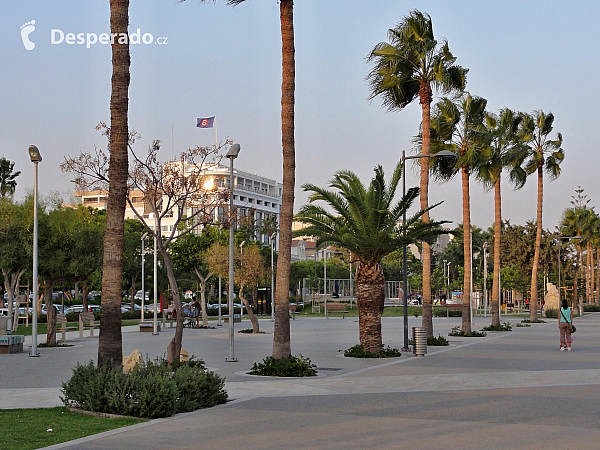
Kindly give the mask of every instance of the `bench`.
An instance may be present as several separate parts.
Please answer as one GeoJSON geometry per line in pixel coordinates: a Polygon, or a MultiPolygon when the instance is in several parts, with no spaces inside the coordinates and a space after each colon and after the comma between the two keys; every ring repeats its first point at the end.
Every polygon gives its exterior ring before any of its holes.
{"type": "Polygon", "coordinates": [[[289,305],[289,312],[293,320],[295,320],[295,315],[297,314],[296,309],[296,305],[289,305]]]}
{"type": "Polygon", "coordinates": [[[446,304],[447,317],[450,317],[449,313],[451,309],[452,310],[458,310],[462,311],[463,305],[461,304],[446,304]]]}
{"type": "Polygon", "coordinates": [[[341,303],[327,303],[325,307],[325,315],[328,319],[330,311],[331,312],[338,312],[342,314],[343,318],[344,319],[347,312],[346,307],[346,305],[341,303]]]}
{"type": "Polygon", "coordinates": [[[67,326],[67,321],[66,316],[65,314],[57,313],[56,318],[57,329],[55,330],[58,332],[62,332],[62,341],[64,342],[66,339],[66,332],[69,331],[77,330],[78,328],[74,326],[71,327],[67,326]]]}
{"type": "Polygon", "coordinates": [[[79,316],[79,337],[82,338],[84,337],[83,334],[84,329],[90,329],[90,337],[94,337],[95,319],[93,312],[81,312],[79,316]]]}
{"type": "MultiPolygon", "coordinates": [[[[142,332],[149,332],[153,333],[154,331],[154,322],[140,322],[139,325],[139,331],[142,332]]],[[[160,322],[157,322],[157,332],[161,332],[161,326],[160,322]]]]}

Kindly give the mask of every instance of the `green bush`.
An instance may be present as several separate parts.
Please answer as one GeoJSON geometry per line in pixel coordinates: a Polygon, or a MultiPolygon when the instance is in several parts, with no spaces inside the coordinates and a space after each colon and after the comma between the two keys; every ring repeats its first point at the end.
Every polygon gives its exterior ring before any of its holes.
{"type": "Polygon", "coordinates": [[[312,364],[309,358],[304,358],[302,355],[296,356],[291,355],[290,358],[284,359],[277,359],[270,356],[266,357],[262,363],[254,363],[252,368],[249,373],[253,375],[286,377],[301,377],[316,376],[317,374],[316,365],[312,364]]]}
{"type": "Polygon", "coordinates": [[[553,318],[557,319],[559,314],[557,309],[545,309],[544,311],[547,318],[553,318]]]}
{"type": "Polygon", "coordinates": [[[531,323],[547,323],[544,320],[536,318],[536,319],[532,321],[529,319],[525,319],[520,322],[524,324],[531,323]]]}
{"type": "Polygon", "coordinates": [[[428,337],[427,340],[427,345],[430,346],[448,346],[449,344],[448,340],[443,336],[439,335],[437,338],[433,336],[428,337]]]}
{"type": "Polygon", "coordinates": [[[472,330],[471,333],[465,333],[464,331],[460,330],[460,326],[457,326],[452,328],[452,330],[449,334],[449,336],[466,337],[484,337],[488,335],[485,331],[481,331],[479,332],[475,330],[472,330]]]}
{"type": "Polygon", "coordinates": [[[462,310],[458,309],[452,309],[448,311],[446,307],[436,307],[433,309],[433,313],[434,317],[462,317],[462,310]]]}
{"type": "Polygon", "coordinates": [[[584,312],[600,312],[600,305],[594,304],[588,304],[584,305],[584,312]]]}
{"type": "Polygon", "coordinates": [[[90,411],[149,418],[167,417],[180,412],[185,412],[226,402],[227,394],[224,388],[224,378],[206,370],[203,361],[192,358],[187,362],[178,362],[170,367],[164,358],[158,358],[154,361],[141,361],[130,373],[106,368],[98,369],[92,361],[83,365],[78,363],[70,380],[63,383],[61,399],[65,405],[90,411]]]}
{"type": "Polygon", "coordinates": [[[512,330],[512,326],[507,322],[502,322],[501,325],[497,326],[493,325],[493,324],[482,328],[481,331],[510,331],[512,330]]]}
{"type": "Polygon", "coordinates": [[[530,327],[532,326],[528,323],[518,323],[517,322],[516,327],[530,327]]]}
{"type": "Polygon", "coordinates": [[[361,345],[358,344],[344,351],[344,357],[367,358],[382,358],[401,357],[401,352],[397,349],[389,347],[384,348],[383,345],[379,352],[369,352],[365,351],[361,345]]]}

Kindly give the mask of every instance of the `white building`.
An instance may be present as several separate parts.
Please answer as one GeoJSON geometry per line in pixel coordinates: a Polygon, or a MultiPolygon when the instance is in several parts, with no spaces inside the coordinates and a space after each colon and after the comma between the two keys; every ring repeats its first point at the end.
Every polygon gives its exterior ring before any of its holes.
{"type": "MultiPolygon", "coordinates": [[[[234,167],[233,203],[238,212],[238,220],[253,216],[257,227],[263,224],[265,219],[272,217],[279,223],[281,204],[282,184],[272,179],[240,170],[234,167]]],[[[204,185],[207,189],[216,191],[229,189],[230,178],[229,167],[215,163],[209,163],[203,165],[203,173],[204,185]]],[[[77,192],[76,196],[80,197],[83,205],[100,209],[106,209],[108,192],[100,190],[77,192]]],[[[152,228],[154,215],[149,205],[144,202],[144,193],[138,190],[132,190],[129,195],[135,210],[146,219],[148,219],[148,225],[152,228]]],[[[171,233],[175,224],[176,216],[172,211],[161,219],[162,234],[171,233]]],[[[222,222],[229,208],[228,203],[214,208],[213,219],[215,223],[222,222]]],[[[135,219],[139,218],[128,204],[125,213],[126,218],[135,219]]],[[[268,236],[264,234],[255,238],[264,243],[268,243],[268,236]]],[[[184,164],[186,174],[191,173],[192,166],[184,164]]],[[[177,162],[167,164],[182,164],[177,162]]],[[[187,207],[193,208],[193,204],[187,207]]]]}

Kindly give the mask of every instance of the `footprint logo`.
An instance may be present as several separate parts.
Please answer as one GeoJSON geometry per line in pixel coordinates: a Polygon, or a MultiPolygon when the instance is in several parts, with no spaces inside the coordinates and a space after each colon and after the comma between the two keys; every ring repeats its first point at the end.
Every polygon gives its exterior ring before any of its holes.
{"type": "Polygon", "coordinates": [[[31,20],[31,21],[26,23],[21,26],[21,35],[24,47],[28,50],[32,50],[35,48],[35,44],[29,39],[29,35],[35,30],[35,20],[31,20]]]}

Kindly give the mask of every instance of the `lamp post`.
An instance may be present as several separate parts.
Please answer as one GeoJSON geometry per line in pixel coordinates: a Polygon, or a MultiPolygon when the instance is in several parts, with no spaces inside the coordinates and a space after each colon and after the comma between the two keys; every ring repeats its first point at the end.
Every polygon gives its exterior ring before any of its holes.
{"type": "Polygon", "coordinates": [[[32,320],[32,349],[29,355],[31,357],[39,357],[40,355],[37,349],[37,345],[38,317],[37,313],[38,309],[38,202],[37,198],[38,190],[38,163],[42,161],[41,155],[38,149],[35,145],[30,145],[28,150],[31,161],[34,165],[34,194],[33,198],[34,206],[33,243],[33,300],[32,305],[33,309],[32,320]]]}
{"type": "Polygon", "coordinates": [[[570,240],[575,239],[580,240],[583,238],[580,236],[558,236],[559,243],[558,248],[558,307],[560,310],[561,304],[561,244],[560,240],[570,240]]]}
{"type": "Polygon", "coordinates": [[[231,362],[237,362],[237,360],[234,356],[234,317],[233,310],[234,296],[234,236],[233,227],[234,223],[233,208],[234,172],[234,161],[238,156],[241,148],[239,144],[233,144],[225,156],[230,159],[230,185],[229,208],[230,221],[229,236],[229,290],[228,295],[229,317],[229,357],[224,361],[231,362]]]}
{"type": "MultiPolygon", "coordinates": [[[[403,245],[403,288],[404,292],[403,299],[404,339],[404,343],[402,351],[409,351],[408,344],[408,305],[407,301],[408,293],[407,270],[407,245],[405,241],[403,245]]],[[[402,170],[403,192],[403,198],[406,194],[406,159],[412,159],[429,158],[434,156],[446,158],[451,157],[456,157],[455,154],[448,150],[443,150],[433,155],[427,155],[419,154],[412,156],[406,156],[404,149],[402,152],[402,170]]],[[[406,208],[403,213],[403,227],[405,227],[406,221],[406,208]]],[[[406,237],[406,228],[404,228],[403,233],[406,237]]]]}
{"type": "MultiPolygon", "coordinates": [[[[246,243],[246,241],[245,240],[240,243],[240,255],[243,255],[243,247],[246,243]]],[[[242,320],[243,316],[243,312],[244,308],[243,305],[240,304],[240,320],[242,320]]],[[[241,296],[241,291],[239,295],[241,296]]]]}
{"type": "Polygon", "coordinates": [[[148,232],[145,232],[141,237],[141,287],[142,291],[141,312],[141,318],[140,322],[144,322],[144,311],[145,289],[145,250],[144,243],[145,245],[145,240],[148,236],[148,232]]]}
{"type": "Polygon", "coordinates": [[[483,245],[484,270],[483,277],[483,292],[484,312],[484,317],[487,317],[487,256],[488,242],[486,241],[483,245]]]}
{"type": "Polygon", "coordinates": [[[276,235],[276,231],[270,236],[271,244],[271,320],[273,323],[275,319],[274,316],[274,248],[276,235]]]}
{"type": "MultiPolygon", "coordinates": [[[[157,272],[158,260],[157,241],[160,233],[158,215],[158,210],[163,201],[161,197],[156,203],[155,218],[154,251],[154,278],[153,307],[153,335],[158,335],[157,322],[157,299],[158,293],[157,272]]],[[[142,293],[142,297],[146,294],[142,293]]]]}

